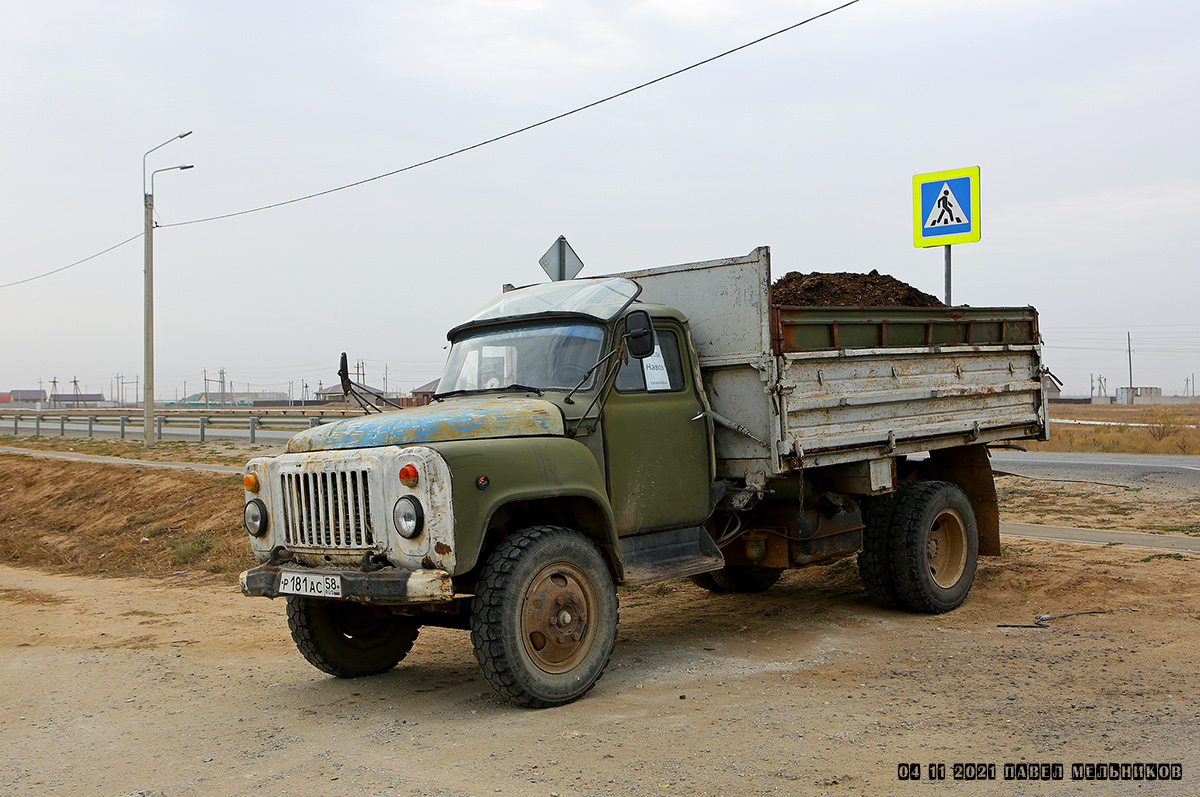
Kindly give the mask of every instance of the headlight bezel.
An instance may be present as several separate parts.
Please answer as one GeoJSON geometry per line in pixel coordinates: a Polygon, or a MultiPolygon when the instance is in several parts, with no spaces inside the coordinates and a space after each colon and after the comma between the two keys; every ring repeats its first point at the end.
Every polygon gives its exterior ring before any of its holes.
{"type": "Polygon", "coordinates": [[[252,537],[263,538],[269,530],[269,516],[266,504],[262,499],[254,498],[246,503],[243,514],[243,522],[246,530],[252,537]],[[252,521],[251,516],[252,507],[258,514],[258,521],[252,521]]]}
{"type": "Polygon", "coordinates": [[[424,531],[424,511],[420,500],[414,495],[405,495],[398,498],[394,506],[392,514],[393,526],[398,534],[405,539],[412,540],[419,536],[424,531]],[[405,509],[409,509],[409,514],[402,514],[405,509]]]}

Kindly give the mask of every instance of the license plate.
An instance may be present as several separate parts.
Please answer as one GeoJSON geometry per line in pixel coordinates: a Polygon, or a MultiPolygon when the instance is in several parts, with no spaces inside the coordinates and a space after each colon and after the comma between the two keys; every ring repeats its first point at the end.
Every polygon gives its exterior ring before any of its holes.
{"type": "Polygon", "coordinates": [[[342,597],[342,584],[340,575],[322,574],[313,574],[286,570],[281,572],[279,593],[316,597],[337,598],[342,597]]]}

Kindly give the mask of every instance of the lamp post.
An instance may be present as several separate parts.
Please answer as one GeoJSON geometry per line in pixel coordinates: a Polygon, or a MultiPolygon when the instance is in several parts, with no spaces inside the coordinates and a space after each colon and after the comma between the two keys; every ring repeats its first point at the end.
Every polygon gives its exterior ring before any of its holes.
{"type": "Polygon", "coordinates": [[[144,445],[153,446],[154,400],[153,312],[153,209],[154,205],[153,192],[153,176],[162,171],[190,169],[193,165],[182,165],[156,170],[150,173],[149,191],[146,184],[146,160],[148,155],[173,141],[190,135],[192,131],[188,131],[179,134],[146,152],[143,157],[144,227],[144,380],[144,445]]]}

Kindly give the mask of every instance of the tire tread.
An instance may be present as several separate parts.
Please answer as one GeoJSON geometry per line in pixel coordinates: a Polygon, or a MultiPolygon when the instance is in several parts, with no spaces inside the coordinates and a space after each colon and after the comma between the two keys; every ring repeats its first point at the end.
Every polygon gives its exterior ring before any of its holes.
{"type": "MultiPolygon", "coordinates": [[[[961,489],[949,482],[931,481],[914,484],[897,502],[892,522],[893,542],[891,553],[891,576],[898,594],[905,604],[914,611],[929,613],[944,613],[957,607],[964,600],[974,578],[975,566],[973,560],[963,577],[966,581],[966,589],[958,600],[949,602],[932,593],[927,586],[927,553],[922,543],[924,522],[929,504],[937,499],[939,494],[947,490],[962,494],[961,489]]],[[[975,526],[973,514],[971,514],[968,532],[975,526]]]]}
{"type": "MultiPolygon", "coordinates": [[[[547,700],[536,695],[523,685],[507,655],[504,622],[504,607],[514,586],[512,576],[521,561],[535,545],[560,535],[573,535],[593,546],[594,542],[578,532],[557,526],[534,526],[521,531],[502,541],[487,559],[480,572],[473,604],[471,623],[471,639],[476,658],[486,679],[498,693],[520,704],[536,708],[557,706],[583,696],[599,681],[607,667],[613,641],[599,641],[610,646],[598,673],[582,692],[568,700],[547,700]]],[[[614,618],[614,626],[619,617],[619,611],[614,618]]]]}
{"type": "Polygon", "coordinates": [[[376,655],[376,661],[368,664],[361,659],[335,650],[320,639],[323,633],[334,633],[324,607],[316,607],[298,596],[288,596],[286,606],[287,622],[294,642],[299,651],[308,662],[321,671],[339,678],[353,678],[379,674],[390,671],[409,653],[420,632],[420,625],[415,622],[405,622],[398,617],[392,651],[381,659],[376,655]]]}

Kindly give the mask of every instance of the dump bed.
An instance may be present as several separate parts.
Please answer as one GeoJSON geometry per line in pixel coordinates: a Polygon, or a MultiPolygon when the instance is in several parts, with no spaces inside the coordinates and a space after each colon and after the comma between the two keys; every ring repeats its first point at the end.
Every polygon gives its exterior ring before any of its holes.
{"type": "Polygon", "coordinates": [[[674,306],[688,316],[708,398],[718,424],[716,438],[718,475],[739,478],[778,474],[801,468],[865,460],[973,443],[1044,436],[1047,426],[1036,310],[1032,308],[945,308],[772,307],[769,248],[760,247],[746,256],[623,273],[643,286],[640,301],[674,306]]]}

